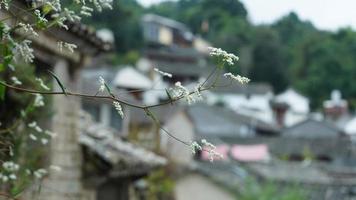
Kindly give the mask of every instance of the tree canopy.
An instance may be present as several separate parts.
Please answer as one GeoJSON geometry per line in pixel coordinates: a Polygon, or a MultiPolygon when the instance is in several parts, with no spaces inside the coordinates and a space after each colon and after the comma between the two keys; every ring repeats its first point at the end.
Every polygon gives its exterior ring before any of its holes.
{"type": "Polygon", "coordinates": [[[295,87],[310,98],[314,109],[321,106],[321,102],[327,98],[333,89],[340,89],[346,98],[355,105],[356,87],[351,84],[356,71],[356,60],[354,56],[356,49],[356,32],[349,28],[345,28],[334,32],[322,31],[313,26],[311,22],[302,20],[293,12],[283,17],[271,25],[253,25],[248,19],[248,13],[242,2],[237,0],[190,0],[168,1],[145,8],[133,0],[116,1],[113,10],[97,15],[88,22],[98,27],[107,27],[113,30],[116,41],[116,46],[118,54],[123,61],[134,60],[143,45],[140,22],[141,16],[145,13],[154,13],[183,22],[196,34],[201,36],[216,46],[239,55],[241,59],[239,69],[231,69],[250,77],[255,82],[267,82],[271,84],[277,93],[282,91],[288,87],[295,87]],[[129,59],[121,55],[130,55],[129,59]],[[108,18],[113,19],[108,22],[108,18]]]}

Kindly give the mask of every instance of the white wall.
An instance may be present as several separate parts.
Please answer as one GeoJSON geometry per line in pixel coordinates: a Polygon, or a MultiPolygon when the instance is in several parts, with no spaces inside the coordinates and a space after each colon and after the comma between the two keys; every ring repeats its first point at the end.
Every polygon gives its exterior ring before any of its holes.
{"type": "MultiPolygon", "coordinates": [[[[167,154],[168,158],[177,163],[183,165],[188,165],[192,160],[193,156],[189,147],[168,136],[166,133],[162,132],[161,135],[161,150],[167,154]]],[[[193,126],[186,115],[183,111],[182,111],[173,115],[171,119],[166,123],[165,127],[171,134],[184,141],[190,142],[190,141],[194,140],[194,131],[193,126]]]]}

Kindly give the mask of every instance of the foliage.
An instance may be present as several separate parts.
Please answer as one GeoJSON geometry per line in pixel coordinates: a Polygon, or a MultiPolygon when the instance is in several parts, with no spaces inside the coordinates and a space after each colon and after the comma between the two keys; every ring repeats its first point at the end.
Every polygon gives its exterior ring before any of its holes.
{"type": "Polygon", "coordinates": [[[136,0],[117,1],[114,10],[106,13],[102,16],[94,15],[94,19],[89,22],[98,27],[108,26],[114,31],[117,49],[119,54],[118,60],[128,60],[133,63],[132,55],[124,55],[128,51],[137,53],[144,44],[141,36],[140,17],[145,13],[151,12],[178,20],[188,25],[194,33],[199,35],[211,42],[214,46],[218,46],[231,52],[240,55],[239,71],[234,68],[229,70],[234,73],[238,72],[251,77],[252,82],[266,82],[271,84],[277,93],[289,87],[294,87],[304,94],[311,98],[312,108],[320,108],[322,101],[329,97],[331,90],[336,89],[342,89],[343,96],[353,104],[356,104],[356,87],[351,84],[356,73],[356,58],[353,56],[356,50],[356,33],[352,30],[347,28],[332,32],[318,30],[310,22],[301,20],[296,13],[290,13],[271,25],[257,26],[251,24],[247,18],[248,14],[242,2],[235,0],[225,0],[221,1],[211,0],[191,0],[169,1],[154,5],[148,8],[141,7],[136,0]],[[117,19],[108,21],[106,17],[117,19]]]}
{"type": "Polygon", "coordinates": [[[175,183],[173,179],[169,176],[168,172],[164,169],[160,169],[160,170],[155,171],[148,176],[146,180],[148,183],[148,200],[152,200],[169,199],[172,195],[175,185],[175,183]]]}
{"type": "Polygon", "coordinates": [[[273,182],[259,183],[255,180],[251,178],[247,180],[245,186],[238,196],[238,200],[294,200],[305,200],[307,199],[307,195],[302,190],[297,187],[299,186],[285,186],[277,185],[277,184],[273,182]]]}
{"type": "MultiPolygon", "coordinates": [[[[143,12],[143,8],[138,4],[136,0],[122,0],[118,1],[113,1],[113,9],[104,11],[103,13],[94,13],[91,18],[87,18],[83,21],[94,26],[98,29],[102,28],[106,28],[112,30],[114,34],[115,42],[115,47],[118,54],[122,55],[133,50],[138,50],[142,47],[143,43],[141,31],[140,20],[141,15],[143,12]]],[[[133,55],[128,55],[129,57],[133,55]]]]}
{"type": "MultiPolygon", "coordinates": [[[[4,182],[4,179],[0,180],[2,183],[3,189],[8,190],[11,195],[15,196],[22,192],[31,182],[34,177],[33,171],[34,172],[42,167],[46,159],[45,154],[48,148],[45,144],[50,140],[50,136],[41,131],[41,133],[27,126],[34,121],[40,121],[50,115],[50,104],[49,99],[45,99],[47,103],[46,105],[40,107],[36,106],[35,102],[37,96],[31,94],[15,93],[9,89],[4,92],[4,99],[0,103],[0,118],[1,124],[0,131],[1,135],[0,154],[0,159],[3,165],[7,160],[15,163],[20,166],[16,173],[8,172],[1,166],[0,174],[15,175],[16,179],[4,182]],[[36,141],[30,136],[31,135],[36,136],[36,141]]],[[[38,76],[35,74],[34,67],[23,63],[14,66],[16,70],[12,72],[10,77],[8,72],[0,74],[1,80],[5,80],[8,82],[12,82],[11,77],[17,77],[24,84],[33,88],[38,88],[40,87],[35,80],[38,76]]]]}

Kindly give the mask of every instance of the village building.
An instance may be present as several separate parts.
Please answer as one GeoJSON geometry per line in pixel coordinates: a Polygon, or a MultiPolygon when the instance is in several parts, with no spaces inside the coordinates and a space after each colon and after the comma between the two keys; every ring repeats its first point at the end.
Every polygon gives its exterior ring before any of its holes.
{"type": "Polygon", "coordinates": [[[309,99],[299,93],[292,88],[288,89],[282,93],[275,96],[271,102],[271,106],[274,112],[274,117],[276,121],[276,125],[280,126],[281,127],[287,127],[291,126],[308,118],[309,112],[310,112],[309,103],[309,99]]]}
{"type": "Polygon", "coordinates": [[[220,86],[225,86],[208,91],[206,96],[208,104],[222,104],[238,113],[252,117],[258,119],[267,123],[274,124],[273,110],[271,108],[270,103],[274,96],[273,90],[271,86],[267,84],[261,83],[251,83],[244,85],[237,83],[232,83],[225,79],[221,74],[221,79],[218,84],[220,86]]]}
{"type": "Polygon", "coordinates": [[[169,84],[173,84],[178,81],[187,84],[199,81],[201,77],[206,77],[213,68],[207,61],[208,52],[207,51],[208,43],[199,37],[195,37],[187,27],[183,24],[174,20],[156,15],[150,14],[145,14],[142,19],[143,34],[146,45],[143,51],[143,55],[137,63],[137,69],[148,75],[152,80],[156,80],[153,68],[157,68],[162,71],[175,75],[171,78],[163,77],[163,81],[169,84]]]}

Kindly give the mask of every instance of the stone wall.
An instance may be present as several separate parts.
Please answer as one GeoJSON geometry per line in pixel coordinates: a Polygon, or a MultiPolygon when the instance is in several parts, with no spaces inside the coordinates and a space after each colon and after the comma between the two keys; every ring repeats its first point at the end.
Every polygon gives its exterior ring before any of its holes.
{"type": "MultiPolygon", "coordinates": [[[[78,137],[80,132],[79,125],[80,99],[72,96],[56,95],[53,98],[53,107],[54,115],[52,121],[52,131],[58,135],[51,141],[49,157],[50,157],[50,165],[60,166],[61,170],[60,172],[51,171],[48,178],[43,181],[40,199],[47,200],[77,200],[81,199],[82,188],[81,179],[81,167],[82,163],[81,150],[80,146],[78,142],[78,137]]],[[[69,91],[77,91],[79,78],[77,78],[76,73],[70,72],[68,63],[64,60],[59,60],[55,66],[54,72],[69,91]]],[[[61,91],[61,89],[55,81],[54,86],[54,91],[61,91]]]]}

